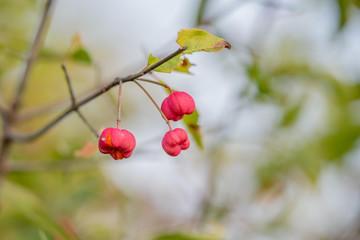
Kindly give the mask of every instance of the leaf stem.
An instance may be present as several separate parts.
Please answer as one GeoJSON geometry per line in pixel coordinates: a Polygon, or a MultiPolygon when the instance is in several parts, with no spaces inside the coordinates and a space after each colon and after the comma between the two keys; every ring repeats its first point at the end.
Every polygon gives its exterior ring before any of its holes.
{"type": "Polygon", "coordinates": [[[172,128],[169,121],[161,109],[155,101],[142,85],[136,80],[133,81],[145,92],[145,93],[153,103],[160,113],[162,117],[165,121],[169,127],[170,130],[172,130],[172,128]]]}

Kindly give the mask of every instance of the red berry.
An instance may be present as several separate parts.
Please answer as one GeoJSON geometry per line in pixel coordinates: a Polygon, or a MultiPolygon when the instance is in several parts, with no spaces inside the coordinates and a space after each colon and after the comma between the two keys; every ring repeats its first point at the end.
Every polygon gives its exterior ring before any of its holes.
{"type": "Polygon", "coordinates": [[[134,148],[136,144],[135,138],[132,133],[124,129],[121,130],[117,128],[106,128],[100,136],[99,143],[99,151],[104,154],[110,154],[113,158],[115,160],[126,158],[130,157],[134,148]]]}
{"type": "Polygon", "coordinates": [[[192,97],[188,94],[184,92],[173,92],[162,102],[161,109],[165,115],[169,120],[173,120],[175,121],[179,120],[183,118],[184,114],[190,114],[194,112],[195,108],[195,103],[192,97]]]}
{"type": "Polygon", "coordinates": [[[165,135],[162,140],[162,146],[164,150],[168,155],[172,156],[176,156],[180,154],[181,150],[185,150],[189,148],[190,144],[186,131],[180,128],[176,128],[176,129],[168,131],[165,135]]]}

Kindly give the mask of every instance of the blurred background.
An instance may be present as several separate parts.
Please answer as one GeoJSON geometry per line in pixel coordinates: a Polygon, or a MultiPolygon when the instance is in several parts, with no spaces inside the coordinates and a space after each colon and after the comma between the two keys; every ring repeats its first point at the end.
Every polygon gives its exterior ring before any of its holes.
{"type": "MultiPolygon", "coordinates": [[[[74,112],[44,135],[30,142],[15,144],[7,161],[7,177],[1,186],[0,239],[45,239],[204,240],[265,240],[360,239],[360,16],[358,0],[177,0],[131,1],[59,0],[55,4],[44,42],[26,88],[16,129],[23,134],[33,132],[54,118],[71,104],[65,78],[60,66],[63,62],[67,67],[78,100],[118,76],[126,76],[145,67],[150,53],[162,58],[177,49],[176,36],[181,28],[200,28],[227,40],[232,46],[231,51],[225,50],[218,53],[194,53],[188,57],[191,63],[190,73],[154,73],[148,79],[160,79],[174,88],[191,94],[195,100],[202,134],[201,142],[191,138],[191,147],[176,157],[167,156],[161,147],[161,140],[168,127],[145,94],[133,83],[123,84],[121,127],[135,134],[137,145],[131,158],[117,161],[96,151],[97,138],[74,112]],[[80,151],[87,141],[90,150],[80,151]]],[[[45,4],[45,0],[0,0],[0,92],[2,105],[9,103],[17,86],[28,50],[45,4]]],[[[94,128],[98,130],[116,126],[117,87],[80,108],[94,128]]],[[[167,94],[160,86],[143,83],[159,105],[167,94]]],[[[182,122],[173,122],[174,127],[186,127],[182,122]]]]}

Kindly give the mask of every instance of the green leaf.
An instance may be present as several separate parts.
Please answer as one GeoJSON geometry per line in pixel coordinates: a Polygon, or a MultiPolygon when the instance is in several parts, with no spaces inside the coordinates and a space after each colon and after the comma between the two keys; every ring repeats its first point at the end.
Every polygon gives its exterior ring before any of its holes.
{"type": "Polygon", "coordinates": [[[227,41],[223,39],[213,35],[203,30],[197,29],[183,29],[178,33],[178,37],[176,41],[181,47],[187,46],[187,48],[183,54],[190,54],[194,52],[200,51],[213,52],[218,52],[225,48],[231,49],[231,45],[227,41]]]}
{"type": "Polygon", "coordinates": [[[261,190],[268,189],[272,187],[282,180],[282,179],[285,175],[285,174],[289,169],[291,165],[290,165],[289,161],[281,156],[274,156],[268,161],[257,169],[257,178],[259,182],[259,186],[261,190]]]}
{"type": "Polygon", "coordinates": [[[288,107],[290,108],[285,108],[284,114],[281,121],[280,126],[284,127],[288,127],[294,124],[296,121],[297,120],[302,108],[302,104],[301,103],[294,106],[288,107]]]}
{"type": "Polygon", "coordinates": [[[353,4],[355,4],[359,9],[360,7],[360,0],[352,0],[353,4]]]}
{"type": "Polygon", "coordinates": [[[336,125],[332,125],[332,130],[328,134],[324,135],[320,142],[324,157],[329,160],[341,160],[343,156],[349,151],[355,147],[360,135],[360,127],[347,122],[345,120],[340,122],[336,125]]]}
{"type": "Polygon", "coordinates": [[[338,18],[338,29],[339,31],[343,29],[346,24],[348,20],[348,11],[349,3],[351,3],[347,0],[337,0],[338,10],[339,13],[338,18]]]}
{"type": "Polygon", "coordinates": [[[49,240],[48,236],[44,233],[46,232],[44,232],[40,230],[39,229],[39,234],[40,240],[49,240]]]}
{"type": "Polygon", "coordinates": [[[188,115],[185,115],[183,118],[184,123],[186,124],[187,128],[190,133],[194,138],[198,146],[202,149],[203,149],[202,136],[200,127],[198,123],[198,120],[199,116],[197,111],[195,108],[195,110],[192,114],[188,115]]]}
{"type": "Polygon", "coordinates": [[[193,64],[192,65],[186,57],[185,56],[182,60],[180,65],[173,69],[175,71],[186,73],[189,73],[190,75],[189,69],[193,64]]]}
{"type": "Polygon", "coordinates": [[[91,59],[88,53],[85,49],[81,48],[80,48],[76,50],[71,54],[71,59],[76,61],[90,64],[92,63],[91,59]]]}
{"type": "Polygon", "coordinates": [[[43,202],[34,194],[21,186],[11,182],[5,181],[2,186],[3,194],[2,199],[2,203],[4,207],[2,209],[2,213],[9,216],[11,214],[16,214],[18,223],[19,225],[22,222],[29,224],[34,227],[38,228],[42,231],[55,234],[63,239],[71,240],[76,238],[67,233],[67,231],[60,225],[55,217],[45,209],[43,202]]]}
{"type": "MultiPolygon", "coordinates": [[[[155,69],[153,70],[159,72],[169,73],[174,70],[180,72],[189,73],[189,69],[192,65],[187,58],[182,58],[180,57],[186,54],[190,54],[197,51],[218,52],[225,48],[231,49],[231,45],[225,40],[221,38],[215,36],[203,30],[197,29],[182,29],[178,34],[177,43],[182,47],[186,46],[187,48],[183,53],[176,56],[155,69]]],[[[149,66],[161,60],[150,53],[148,60],[148,66],[149,66]]]]}
{"type": "Polygon", "coordinates": [[[154,239],[152,240],[219,240],[220,238],[216,236],[202,235],[192,235],[177,233],[175,234],[169,234],[157,237],[154,239]]]}
{"type": "MultiPolygon", "coordinates": [[[[175,57],[166,62],[153,70],[154,71],[160,72],[169,73],[175,68],[180,67],[178,66],[182,64],[182,60],[180,59],[180,55],[179,55],[175,57]]],[[[151,54],[150,55],[148,59],[148,66],[152,65],[161,60],[157,58],[151,54]]]]}
{"type": "Polygon", "coordinates": [[[323,159],[318,156],[317,150],[313,148],[313,144],[309,144],[304,146],[296,151],[294,159],[297,164],[302,170],[306,175],[310,181],[314,183],[316,182],[323,167],[323,159]]]}

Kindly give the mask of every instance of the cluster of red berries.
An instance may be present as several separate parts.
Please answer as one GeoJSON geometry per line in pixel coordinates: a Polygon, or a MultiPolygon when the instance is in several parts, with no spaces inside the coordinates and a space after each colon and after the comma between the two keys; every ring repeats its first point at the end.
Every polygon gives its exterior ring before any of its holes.
{"type": "MultiPolygon", "coordinates": [[[[136,145],[135,137],[131,133],[124,129],[120,130],[119,128],[106,128],[102,133],[99,140],[99,149],[101,153],[109,154],[116,160],[130,157],[136,145]]],[[[188,93],[176,91],[171,93],[162,103],[161,110],[167,119],[175,121],[182,119],[184,115],[193,113],[195,109],[195,103],[192,97],[188,93]]],[[[180,128],[172,130],[170,126],[170,130],[166,133],[162,140],[162,147],[167,154],[171,156],[176,156],[180,154],[181,150],[185,150],[189,148],[190,144],[186,131],[180,128]]]]}

